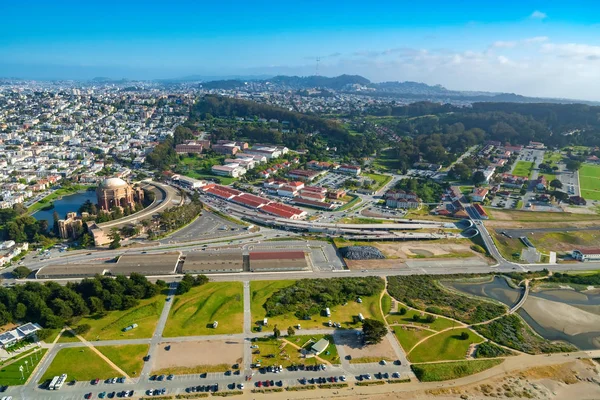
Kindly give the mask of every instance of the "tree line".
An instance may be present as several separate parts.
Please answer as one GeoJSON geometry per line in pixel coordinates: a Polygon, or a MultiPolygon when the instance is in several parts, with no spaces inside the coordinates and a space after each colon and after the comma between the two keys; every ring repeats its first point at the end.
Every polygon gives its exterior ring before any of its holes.
{"type": "Polygon", "coordinates": [[[29,282],[11,287],[0,287],[0,324],[25,321],[38,323],[45,328],[61,328],[65,323],[69,323],[79,318],[114,310],[126,310],[137,306],[140,299],[152,298],[159,293],[161,289],[166,287],[166,283],[159,281],[155,284],[151,283],[142,275],[134,273],[130,277],[118,276],[116,278],[99,276],[85,279],[78,283],[68,283],[64,286],[54,282],[39,283],[35,282],[29,282]]]}

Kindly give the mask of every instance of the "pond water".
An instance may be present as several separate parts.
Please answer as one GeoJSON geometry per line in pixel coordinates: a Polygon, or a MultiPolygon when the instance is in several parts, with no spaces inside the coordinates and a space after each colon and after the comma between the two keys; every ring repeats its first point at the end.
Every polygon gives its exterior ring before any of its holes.
{"type": "Polygon", "coordinates": [[[455,282],[450,281],[442,282],[446,286],[461,292],[471,295],[490,298],[501,302],[510,307],[517,303],[521,292],[521,290],[511,288],[505,279],[496,275],[492,281],[483,283],[464,282],[454,281],[455,282]]]}
{"type": "MultiPolygon", "coordinates": [[[[549,340],[560,340],[571,343],[583,350],[600,349],[600,293],[582,292],[566,289],[547,289],[536,292],[530,292],[527,300],[518,313],[538,334],[549,340]]],[[[466,294],[494,299],[511,307],[518,301],[521,291],[510,287],[503,277],[494,277],[493,281],[484,283],[464,282],[443,282],[444,285],[466,294]]]]}
{"type": "Polygon", "coordinates": [[[94,205],[97,201],[95,191],[91,190],[73,194],[71,195],[65,196],[61,199],[53,201],[54,208],[47,210],[40,210],[32,215],[38,220],[47,220],[49,228],[51,230],[54,224],[53,219],[53,213],[56,211],[61,219],[65,217],[68,212],[77,212],[79,208],[86,200],[90,200],[94,205]]]}

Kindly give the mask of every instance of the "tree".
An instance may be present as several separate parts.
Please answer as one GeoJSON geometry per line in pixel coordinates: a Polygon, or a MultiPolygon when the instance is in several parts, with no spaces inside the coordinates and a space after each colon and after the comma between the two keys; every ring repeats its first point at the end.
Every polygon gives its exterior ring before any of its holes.
{"type": "Polygon", "coordinates": [[[436,317],[435,316],[431,314],[427,314],[426,318],[425,319],[427,323],[433,323],[436,319],[436,317]]]}
{"type": "Polygon", "coordinates": [[[582,165],[581,161],[573,160],[568,160],[566,163],[566,168],[571,171],[576,171],[580,169],[582,165]]]}
{"type": "Polygon", "coordinates": [[[486,179],[484,173],[481,171],[476,171],[472,176],[472,181],[475,185],[483,183],[486,179]]]}
{"type": "Polygon", "coordinates": [[[273,334],[274,338],[279,338],[281,335],[281,333],[276,324],[273,330],[273,334]]]}
{"type": "Polygon", "coordinates": [[[413,314],[412,319],[414,322],[418,322],[420,320],[420,316],[417,314],[413,314]]]}
{"type": "Polygon", "coordinates": [[[376,344],[381,342],[384,336],[386,336],[388,332],[386,325],[382,322],[374,319],[365,319],[363,322],[363,332],[364,340],[365,344],[376,344]]]}
{"type": "Polygon", "coordinates": [[[566,193],[561,191],[555,190],[556,191],[552,191],[551,194],[557,201],[561,202],[568,201],[569,199],[569,195],[566,193]]]}
{"type": "Polygon", "coordinates": [[[465,331],[463,331],[460,335],[460,339],[463,340],[468,340],[469,338],[469,333],[465,331]]]}
{"type": "Polygon", "coordinates": [[[467,166],[466,165],[461,163],[456,163],[453,167],[449,172],[450,177],[456,179],[458,179],[464,181],[469,180],[471,177],[471,169],[467,166]]]}
{"type": "Polygon", "coordinates": [[[12,272],[13,276],[18,279],[23,279],[27,277],[31,272],[32,271],[28,268],[24,266],[17,266],[12,272]]]}
{"type": "Polygon", "coordinates": [[[53,228],[54,235],[58,237],[59,235],[59,225],[58,223],[59,219],[60,219],[57,211],[54,211],[53,214],[53,224],[54,222],[53,228]]]}
{"type": "Polygon", "coordinates": [[[406,315],[407,311],[408,310],[404,307],[401,307],[399,310],[399,314],[402,315],[406,315]]]}
{"type": "Polygon", "coordinates": [[[557,179],[553,179],[549,184],[552,188],[559,189],[560,189],[564,186],[563,185],[561,181],[557,179]]]}
{"type": "Polygon", "coordinates": [[[87,324],[81,324],[83,325],[78,325],[74,330],[74,332],[78,335],[82,335],[86,333],[91,329],[91,325],[87,324]]]}
{"type": "Polygon", "coordinates": [[[289,326],[287,330],[288,336],[291,336],[295,335],[295,329],[291,326],[289,326]]]}
{"type": "Polygon", "coordinates": [[[111,249],[117,249],[121,247],[121,237],[119,234],[117,229],[113,228],[110,233],[109,237],[111,240],[109,247],[111,249]]]}

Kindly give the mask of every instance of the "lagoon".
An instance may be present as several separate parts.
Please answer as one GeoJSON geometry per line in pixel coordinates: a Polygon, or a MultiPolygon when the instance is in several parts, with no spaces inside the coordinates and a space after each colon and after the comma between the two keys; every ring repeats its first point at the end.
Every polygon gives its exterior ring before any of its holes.
{"type": "Polygon", "coordinates": [[[87,191],[80,192],[70,195],[64,196],[63,198],[53,201],[54,208],[46,210],[42,209],[34,213],[33,216],[38,220],[44,220],[48,221],[49,229],[52,229],[54,224],[53,219],[53,213],[56,211],[61,219],[65,218],[66,214],[70,212],[77,212],[81,205],[88,200],[95,204],[97,202],[95,190],[85,190],[87,191]]]}

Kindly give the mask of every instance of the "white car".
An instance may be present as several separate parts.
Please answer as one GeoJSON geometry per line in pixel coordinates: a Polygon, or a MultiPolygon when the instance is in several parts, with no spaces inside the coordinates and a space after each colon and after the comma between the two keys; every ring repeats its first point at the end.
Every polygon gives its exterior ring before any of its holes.
{"type": "Polygon", "coordinates": [[[243,383],[239,383],[241,384],[238,384],[238,388],[241,390],[245,389],[244,388],[244,384],[243,383]]]}

